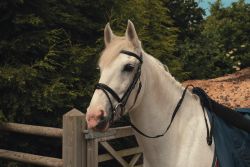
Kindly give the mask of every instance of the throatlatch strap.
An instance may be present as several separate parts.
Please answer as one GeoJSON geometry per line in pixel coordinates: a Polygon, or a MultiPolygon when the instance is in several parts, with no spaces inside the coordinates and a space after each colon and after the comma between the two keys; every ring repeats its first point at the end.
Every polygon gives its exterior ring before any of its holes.
{"type": "Polygon", "coordinates": [[[141,90],[142,85],[141,82],[141,80],[139,83],[139,87],[136,94],[133,104],[133,106],[134,106],[137,100],[139,94],[141,90]]]}
{"type": "Polygon", "coordinates": [[[133,81],[132,82],[127,89],[127,91],[126,91],[121,99],[121,104],[122,102],[123,106],[125,106],[130,95],[132,91],[135,87],[135,84],[136,86],[138,80],[139,80],[141,73],[141,66],[140,64],[135,75],[133,78],[133,81]]]}

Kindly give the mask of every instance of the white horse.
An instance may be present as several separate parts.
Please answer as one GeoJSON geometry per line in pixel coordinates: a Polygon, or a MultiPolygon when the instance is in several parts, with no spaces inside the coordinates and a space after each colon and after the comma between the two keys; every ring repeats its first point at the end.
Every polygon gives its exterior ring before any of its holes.
{"type": "MultiPolygon", "coordinates": [[[[99,82],[100,84],[95,91],[87,111],[86,117],[88,128],[102,131],[107,129],[113,119],[118,119],[120,116],[128,113],[133,124],[145,134],[153,136],[163,133],[171,120],[172,114],[183,92],[184,88],[171,75],[158,60],[154,58],[143,50],[132,21],[128,21],[126,32],[124,37],[120,37],[113,34],[109,24],[106,25],[104,32],[105,49],[103,51],[99,61],[99,65],[101,74],[99,82]],[[123,104],[121,99],[128,90],[131,84],[135,80],[136,80],[123,104]],[[137,78],[134,76],[139,73],[137,78]],[[137,69],[141,68],[141,72],[137,69]],[[117,94],[118,98],[113,94],[117,94]]],[[[214,154],[214,144],[208,146],[206,140],[206,127],[200,101],[198,97],[187,91],[182,104],[168,132],[162,137],[150,139],[144,136],[135,131],[136,139],[143,150],[145,167],[211,167],[214,154]]]]}

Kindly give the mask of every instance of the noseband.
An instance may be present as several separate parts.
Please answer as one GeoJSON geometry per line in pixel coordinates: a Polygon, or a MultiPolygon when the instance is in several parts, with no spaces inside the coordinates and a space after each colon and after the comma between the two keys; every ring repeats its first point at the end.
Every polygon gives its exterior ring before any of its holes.
{"type": "Polygon", "coordinates": [[[131,83],[121,98],[119,96],[112,88],[105,84],[101,83],[97,83],[95,87],[95,89],[101,89],[104,93],[108,99],[110,104],[111,110],[109,110],[108,116],[102,118],[99,124],[101,124],[110,121],[114,121],[114,117],[117,113],[118,115],[118,110],[120,110],[119,116],[120,114],[120,117],[123,113],[125,109],[125,106],[132,91],[135,87],[138,81],[139,81],[139,87],[133,103],[132,107],[134,106],[141,89],[142,85],[140,80],[141,72],[141,67],[143,62],[142,55],[142,54],[139,56],[136,54],[132,52],[124,50],[123,49],[120,53],[126,54],[126,55],[134,57],[139,60],[140,63],[139,64],[136,72],[131,83]],[[115,99],[117,103],[114,105],[112,102],[110,95],[115,99]]]}

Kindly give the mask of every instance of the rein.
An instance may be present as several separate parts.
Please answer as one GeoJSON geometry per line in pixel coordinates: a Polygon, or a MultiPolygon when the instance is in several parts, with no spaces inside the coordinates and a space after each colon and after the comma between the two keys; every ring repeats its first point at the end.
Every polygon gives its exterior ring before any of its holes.
{"type": "MultiPolygon", "coordinates": [[[[180,108],[183,101],[188,88],[189,86],[193,87],[193,93],[198,94],[200,92],[200,88],[196,87],[195,87],[192,85],[187,85],[184,90],[181,97],[176,106],[172,114],[171,120],[165,131],[163,133],[153,136],[147,134],[138,129],[131,121],[131,127],[137,132],[143,136],[149,138],[157,138],[162,137],[167,133],[170,128],[175,117],[180,108]]],[[[210,145],[212,144],[213,125],[213,120],[211,124],[211,129],[209,130],[207,118],[206,118],[204,105],[202,102],[202,107],[204,115],[205,125],[206,123],[207,136],[206,141],[207,139],[207,144],[210,145]]],[[[210,108],[211,110],[211,107],[210,108]]]]}
{"type": "Polygon", "coordinates": [[[131,127],[135,130],[140,134],[145,137],[150,138],[158,138],[163,136],[167,133],[170,128],[170,126],[171,126],[174,119],[183,101],[188,87],[192,85],[188,85],[184,90],[181,97],[176,106],[172,114],[171,120],[165,131],[161,134],[153,136],[145,134],[145,133],[138,129],[135,125],[131,123],[131,127]]]}

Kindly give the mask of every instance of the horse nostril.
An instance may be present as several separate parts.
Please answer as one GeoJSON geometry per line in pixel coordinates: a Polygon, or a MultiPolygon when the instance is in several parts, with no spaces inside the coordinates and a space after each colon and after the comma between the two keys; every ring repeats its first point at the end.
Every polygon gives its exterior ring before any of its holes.
{"type": "Polygon", "coordinates": [[[101,109],[100,112],[102,117],[104,114],[104,110],[101,109]]]}
{"type": "Polygon", "coordinates": [[[99,119],[102,120],[105,118],[104,114],[105,116],[104,111],[105,110],[100,110],[100,114],[99,119]]]}
{"type": "Polygon", "coordinates": [[[100,109],[98,110],[93,110],[89,112],[87,112],[87,120],[92,119],[99,119],[105,115],[104,112],[105,114],[104,110],[100,109]]]}
{"type": "Polygon", "coordinates": [[[102,109],[97,109],[90,111],[89,109],[86,116],[86,120],[90,128],[91,127],[95,127],[98,123],[103,121],[104,119],[105,121],[105,111],[102,109]]]}

